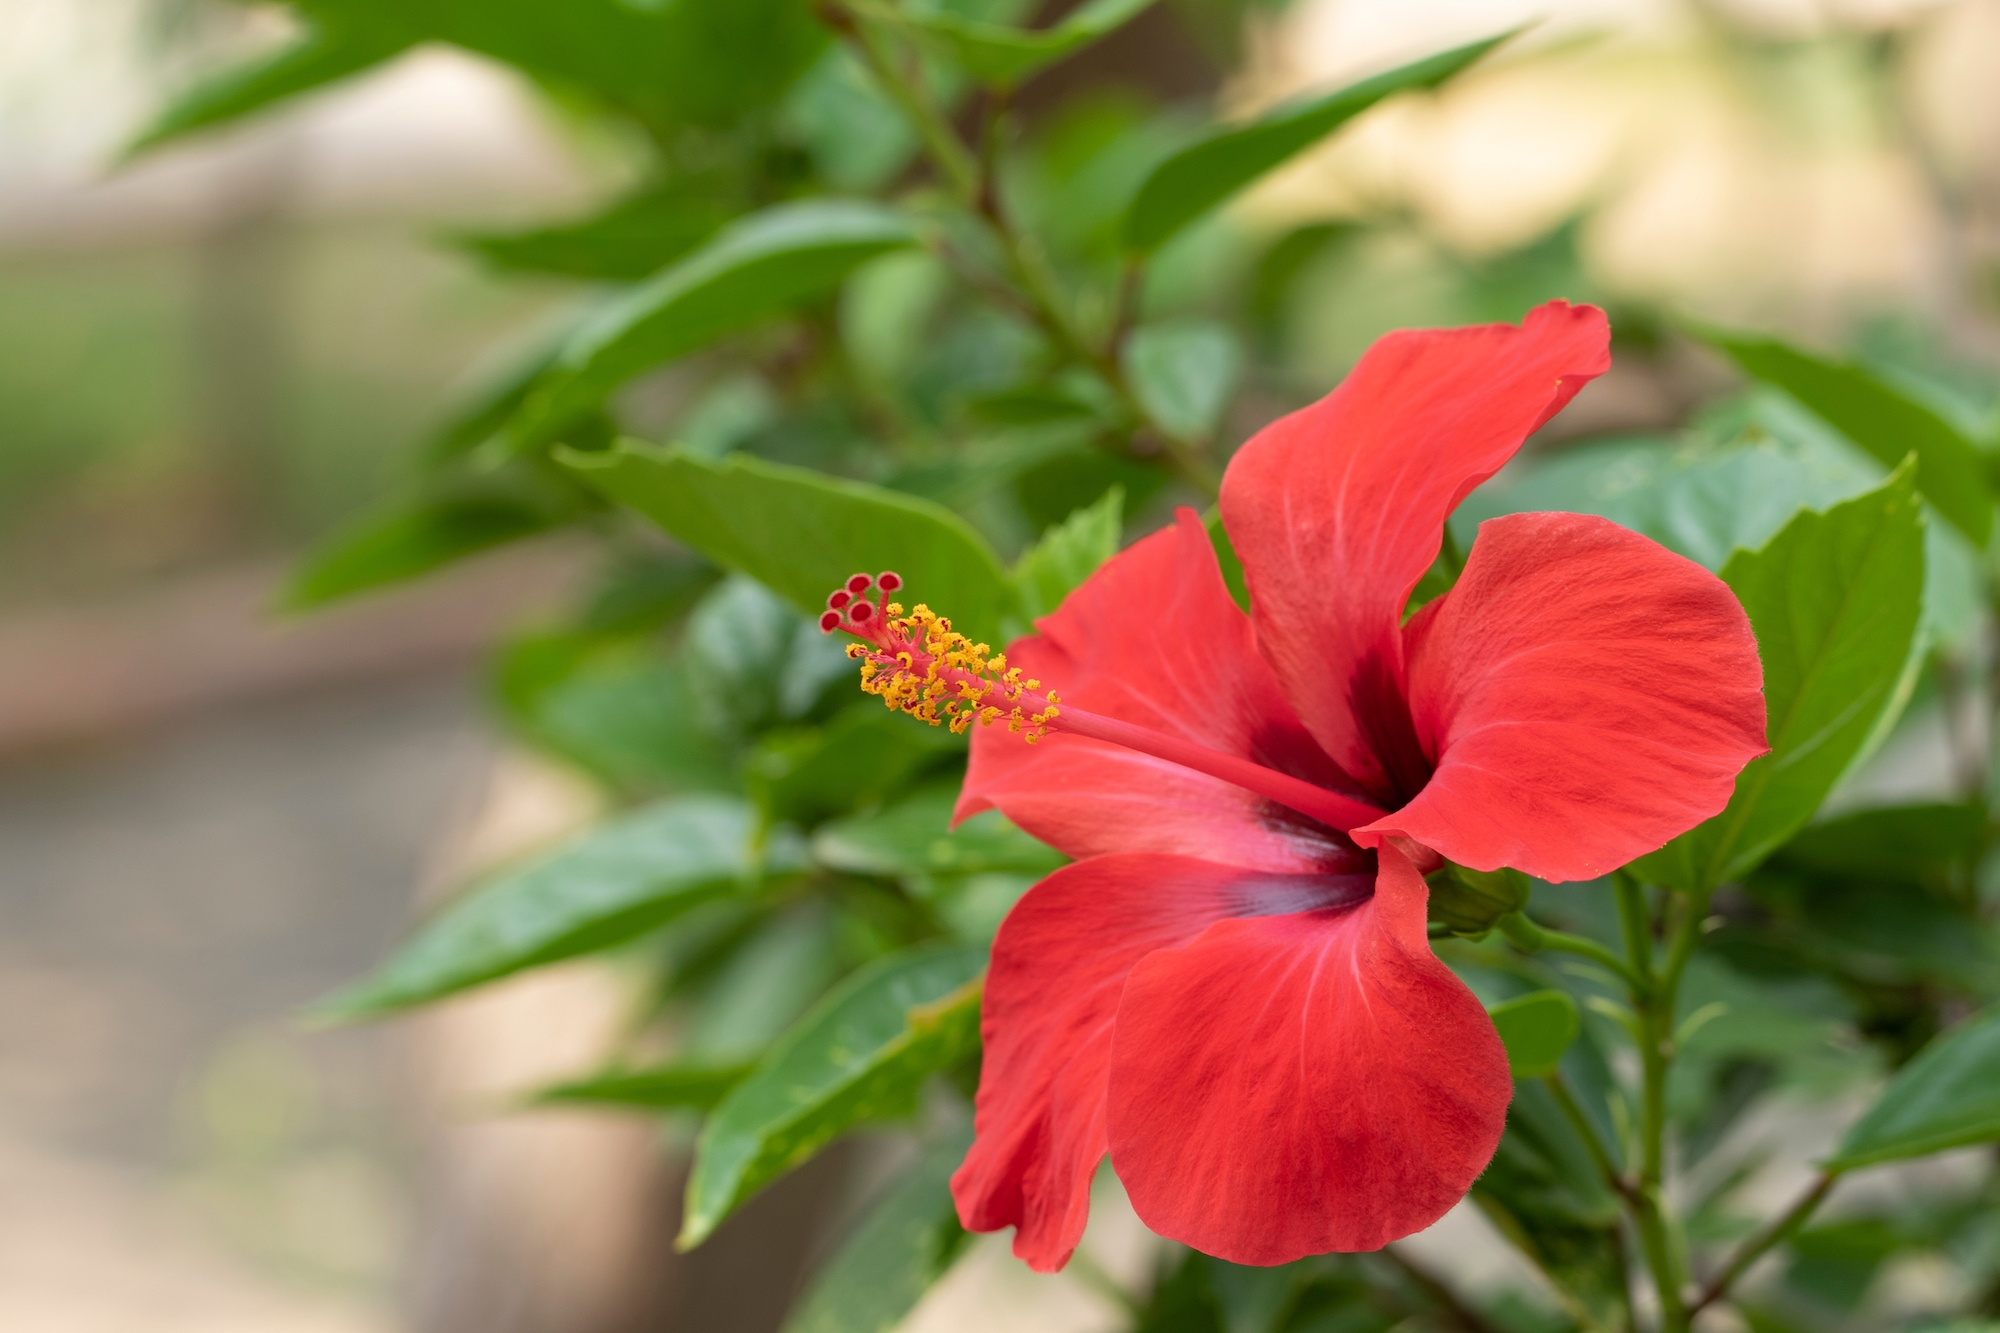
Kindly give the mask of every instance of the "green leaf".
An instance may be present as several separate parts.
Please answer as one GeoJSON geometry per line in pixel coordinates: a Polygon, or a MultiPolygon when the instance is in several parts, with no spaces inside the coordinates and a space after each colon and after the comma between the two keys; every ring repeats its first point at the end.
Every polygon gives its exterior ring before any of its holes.
{"type": "Polygon", "coordinates": [[[932,1145],[815,1275],[783,1327],[783,1333],[890,1333],[962,1252],[967,1235],[959,1222],[948,1182],[972,1143],[972,1128],[968,1124],[932,1145]]]}
{"type": "Polygon", "coordinates": [[[680,1248],[693,1248],[754,1194],[856,1123],[912,1113],[923,1080],[978,1049],[979,978],[986,960],[981,948],[924,946],[880,959],[836,988],[767,1054],[754,1072],[728,1096],[704,1125],[688,1190],[680,1248]]]}
{"type": "Polygon", "coordinates": [[[538,861],[493,877],[442,909],[369,978],[317,1006],[318,1017],[347,1020],[395,1011],[531,967],[610,946],[650,930],[698,904],[735,889],[755,869],[749,845],[757,822],[747,802],[719,796],[691,796],[662,802],[606,824],[538,861]]]}
{"type": "Polygon", "coordinates": [[[714,172],[692,177],[679,177],[620,201],[600,213],[576,222],[509,233],[466,234],[457,242],[499,269],[559,274],[592,279],[635,280],[648,277],[679,258],[719,230],[737,213],[722,173],[714,172]]]}
{"type": "Polygon", "coordinates": [[[1844,446],[1824,436],[1788,438],[1767,433],[1760,423],[1747,446],[1719,448],[1667,438],[1641,437],[1586,444],[1516,463],[1469,495],[1450,523],[1460,540],[1469,540],[1484,519],[1519,512],[1580,512],[1607,517],[1712,570],[1720,570],[1736,550],[1761,548],[1803,508],[1822,509],[1879,487],[1881,476],[1844,446]]]}
{"type": "Polygon", "coordinates": [[[906,495],[805,470],[735,455],[716,464],[678,448],[665,450],[627,440],[612,452],[563,455],[563,460],[606,497],[633,508],[715,562],[751,575],[801,609],[817,614],[828,595],[855,572],[897,571],[905,580],[904,603],[925,602],[969,635],[994,640],[1014,597],[992,548],[967,523],[941,506],[906,495]]]}
{"type": "Polygon", "coordinates": [[[813,836],[812,851],[821,864],[851,873],[900,877],[1014,871],[1036,874],[1047,873],[1062,865],[1065,858],[1007,822],[997,811],[983,812],[952,830],[949,819],[957,796],[955,784],[927,788],[882,811],[823,824],[813,836]]]}
{"type": "Polygon", "coordinates": [[[415,37],[369,29],[353,32],[321,27],[276,52],[215,75],[178,96],[123,150],[122,157],[129,159],[185,135],[246,116],[289,97],[328,85],[387,59],[415,44],[415,37]]]}
{"type": "Polygon", "coordinates": [[[846,710],[821,729],[765,735],[743,762],[745,787],[772,817],[809,823],[895,797],[912,777],[948,756],[964,754],[965,740],[943,728],[921,727],[867,699],[846,710]]]}
{"type": "Polygon", "coordinates": [[[567,515],[504,492],[429,497],[368,517],[307,556],[288,581],[280,604],[292,612],[318,607],[352,595],[412,579],[459,560],[556,527],[567,515]]]}
{"type": "Polygon", "coordinates": [[[579,1080],[554,1085],[534,1093],[533,1101],[540,1104],[589,1104],[637,1108],[659,1111],[681,1109],[710,1110],[749,1074],[752,1067],[749,1063],[683,1063],[636,1069],[612,1068],[579,1080]]]}
{"type": "Polygon", "coordinates": [[[1328,94],[1279,107],[1247,125],[1220,132],[1176,152],[1151,170],[1125,213],[1124,234],[1126,249],[1141,254],[1153,252],[1188,225],[1247,185],[1383,99],[1403,91],[1437,88],[1513,35],[1512,31],[1399,67],[1328,94]]]}
{"type": "Polygon", "coordinates": [[[1530,993],[1492,1007],[1489,1012],[1507,1052],[1510,1071],[1517,1080],[1540,1078],[1552,1073],[1580,1030],[1578,1007],[1566,992],[1551,989],[1530,993]]]}
{"type": "Polygon", "coordinates": [[[1239,381],[1244,359],[1240,341],[1227,326],[1208,321],[1144,324],[1130,334],[1122,354],[1136,396],[1151,418],[1177,439],[1189,440],[1210,437],[1218,428],[1239,381]]]}
{"type": "Polygon", "coordinates": [[[832,290],[856,267],[879,254],[916,243],[917,236],[906,216],[883,205],[843,199],[810,199],[775,206],[734,223],[687,257],[614,301],[572,337],[507,429],[516,448],[551,441],[628,379],[699,348],[725,334],[753,326],[832,290]]]}
{"type": "Polygon", "coordinates": [[[1983,810],[1972,805],[1929,804],[1859,811],[1803,829],[1780,849],[1777,859],[1784,864],[1847,878],[1860,878],[1948,892],[1953,871],[1968,864],[1978,855],[1986,820],[1983,810]]]}
{"type": "Polygon", "coordinates": [[[1124,25],[1152,4],[1155,0],[1087,0],[1050,28],[1031,30],[968,19],[943,8],[925,12],[870,4],[856,7],[869,19],[903,29],[981,82],[996,87],[1013,87],[1050,64],[1072,54],[1124,25]]]}
{"type": "Polygon", "coordinates": [[[1867,1112],[1848,1130],[1826,1168],[1842,1170],[1934,1153],[1962,1145],[2000,1140],[2000,1009],[1991,1009],[1938,1036],[1895,1076],[1867,1112]]]}
{"type": "Polygon", "coordinates": [[[1903,705],[1917,664],[1924,569],[1923,521],[1907,464],[1880,488],[1822,512],[1803,511],[1761,550],[1734,555],[1721,574],[1746,608],[1763,660],[1770,753],[1751,762],[1739,776],[1728,808],[1639,862],[1643,875],[1680,888],[1706,888],[1746,873],[1808,821],[1834,785],[1903,705]]]}
{"type": "Polygon", "coordinates": [[[1913,450],[1917,457],[1917,487],[1939,512],[1978,546],[1985,546],[1991,530],[1993,498],[1986,485],[1984,460],[1978,446],[1937,412],[1861,365],[1815,356],[1774,339],[1741,337],[1710,333],[1706,339],[1730,356],[1748,374],[1787,391],[1885,466],[1893,468],[1913,450]]]}
{"type": "Polygon", "coordinates": [[[1063,523],[1051,528],[1017,560],[1013,579],[1024,613],[1031,621],[1054,611],[1068,595],[1118,550],[1122,527],[1123,489],[1115,486],[1095,503],[1072,513],[1063,523]]]}

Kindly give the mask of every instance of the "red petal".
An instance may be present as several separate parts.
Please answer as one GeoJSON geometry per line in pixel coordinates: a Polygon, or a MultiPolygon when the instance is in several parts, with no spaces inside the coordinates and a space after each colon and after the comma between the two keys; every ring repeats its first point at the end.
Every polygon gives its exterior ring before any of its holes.
{"type": "Polygon", "coordinates": [[[977,1140],[951,1183],[961,1219],[971,1231],[1018,1227],[1013,1250],[1038,1271],[1054,1271],[1066,1261],[1086,1226],[1091,1179],[1105,1152],[1105,1086],[1113,1020],[1128,971],[1152,950],[1183,944],[1242,904],[1243,870],[1182,857],[1143,854],[1098,857],[1060,869],[1032,889],[1009,914],[997,935],[982,1004],[984,1055],[976,1116],[977,1140]]]}
{"type": "Polygon", "coordinates": [[[1232,1262],[1269,1266],[1328,1251],[1372,1250],[1433,1223],[1462,1198],[1498,1146],[1512,1087],[1502,1046],[1479,1000],[1432,954],[1425,933],[1426,888],[1408,860],[1385,847],[1374,897],[1357,908],[1223,920],[1182,948],[1154,951],[1131,970],[1117,1014],[1109,1084],[1109,1134],[1111,1157],[1140,1217],[1155,1231],[1232,1262]]]}
{"type": "MultiPolygon", "coordinates": [[[[1191,510],[1182,509],[1175,527],[1153,534],[1110,560],[1037,626],[1041,633],[1009,645],[1008,659],[1075,707],[1159,730],[1329,786],[1347,785],[1303,729],[1255,647],[1249,621],[1227,593],[1206,530],[1191,510]]],[[[1277,871],[1352,865],[1352,850],[1319,825],[1236,786],[1118,746],[1058,732],[1032,747],[997,724],[973,731],[970,765],[955,818],[995,806],[1028,832],[1074,857],[1141,851],[1170,852],[1277,871]]]]}
{"type": "Polygon", "coordinates": [[[1553,302],[1531,311],[1523,324],[1393,333],[1377,341],[1338,389],[1317,404],[1272,423],[1239,451],[1230,464],[1222,487],[1221,509],[1250,586],[1258,643],[1305,723],[1327,753],[1385,803],[1398,804],[1412,793],[1400,716],[1401,614],[1412,588],[1439,553],[1443,521],[1469,491],[1500,468],[1527,437],[1609,364],[1608,324],[1597,308],[1553,302]]]}
{"type": "Polygon", "coordinates": [[[1572,514],[1530,512],[1483,523],[1459,583],[1408,625],[1410,707],[1421,743],[1438,764],[1429,785],[1403,809],[1355,833],[1359,841],[1399,833],[1479,870],[1509,865],[1549,880],[1592,879],[1655,847],[1725,808],[1741,767],[1767,749],[1761,666],[1746,614],[1726,585],[1705,569],[1605,519],[1572,514]]]}

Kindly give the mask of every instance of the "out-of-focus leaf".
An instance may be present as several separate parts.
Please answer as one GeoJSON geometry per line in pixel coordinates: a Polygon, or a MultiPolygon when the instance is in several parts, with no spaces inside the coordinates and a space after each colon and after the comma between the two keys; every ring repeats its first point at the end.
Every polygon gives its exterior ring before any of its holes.
{"type": "Polygon", "coordinates": [[[1246,185],[1382,100],[1399,92],[1437,88],[1514,34],[1510,32],[1407,64],[1328,94],[1279,107],[1247,125],[1220,132],[1174,153],[1150,172],[1126,211],[1123,240],[1132,253],[1150,253],[1246,185]]]}
{"type": "Polygon", "coordinates": [[[997,811],[984,812],[951,829],[950,816],[956,797],[955,786],[933,786],[879,812],[825,823],[815,832],[812,842],[814,855],[823,865],[854,873],[897,877],[1006,871],[1042,874],[1058,868],[1065,858],[1007,822],[997,811]]]}
{"type": "Polygon", "coordinates": [[[627,379],[700,348],[716,338],[759,323],[829,291],[861,263],[887,251],[916,243],[916,234],[906,216],[882,205],[854,200],[812,199],[777,205],[734,223],[684,259],[613,301],[569,341],[507,429],[517,448],[556,439],[576,417],[594,408],[627,379]]]}
{"type": "Polygon", "coordinates": [[[1488,1011],[1505,1047],[1511,1073],[1518,1080],[1540,1078],[1552,1073],[1580,1030],[1578,1007],[1568,994],[1559,990],[1542,990],[1495,1005],[1488,1011]]]}
{"type": "Polygon", "coordinates": [[[632,645],[586,653],[581,661],[561,642],[530,640],[511,646],[499,663],[498,682],[511,717],[529,740],[585,768],[618,791],[637,793],[735,791],[738,785],[728,745],[709,725],[703,698],[683,663],[663,659],[650,645],[632,645]],[[554,668],[553,678],[534,679],[537,674],[554,668]]]}
{"type": "Polygon", "coordinates": [[[901,109],[883,92],[860,57],[845,43],[831,46],[787,94],[779,113],[780,124],[811,158],[818,177],[836,190],[858,193],[878,192],[905,168],[919,147],[920,139],[901,109]]]}
{"type": "Polygon", "coordinates": [[[902,28],[981,82],[998,87],[1010,87],[1118,29],[1151,5],[1155,0],[1087,0],[1050,28],[1034,30],[972,20],[943,9],[922,12],[911,8],[872,4],[856,7],[869,19],[902,28]]]}
{"type": "Polygon", "coordinates": [[[1707,340],[1733,358],[1746,373],[1784,389],[1882,463],[1893,468],[1913,450],[1917,457],[1917,487],[1939,512],[1978,546],[1984,546],[1991,531],[1993,496],[1986,486],[1984,461],[1977,445],[1931,408],[1862,365],[1815,356],[1778,340],[1710,334],[1707,340]]]}
{"type": "Polygon", "coordinates": [[[289,97],[328,85],[387,59],[415,44],[416,37],[368,28],[353,31],[321,26],[276,52],[215,75],[179,95],[124,149],[124,157],[132,157],[188,134],[246,116],[289,97]]]}
{"type": "Polygon", "coordinates": [[[676,179],[620,201],[596,215],[577,222],[509,233],[468,234],[458,242],[498,269],[550,273],[593,279],[632,280],[643,279],[683,256],[726,224],[737,211],[719,172],[705,176],[676,179]]]}
{"type": "Polygon", "coordinates": [[[472,555],[551,529],[568,516],[561,510],[498,489],[428,497],[372,515],[309,554],[288,581],[280,603],[286,610],[299,611],[321,606],[355,594],[406,581],[472,555]]]}
{"type": "Polygon", "coordinates": [[[537,1092],[532,1100],[545,1104],[591,1104],[664,1111],[679,1109],[709,1110],[716,1105],[751,1072],[749,1063],[676,1063],[647,1068],[614,1068],[577,1080],[554,1085],[537,1092]]]}
{"type": "Polygon", "coordinates": [[[846,710],[823,728],[764,736],[743,761],[744,784],[761,806],[775,817],[810,822],[895,797],[912,777],[948,756],[963,753],[965,740],[944,729],[921,726],[868,700],[846,710]]]}
{"type": "Polygon", "coordinates": [[[1225,325],[1204,321],[1141,325],[1131,333],[1122,352],[1133,390],[1151,418],[1177,439],[1205,438],[1217,431],[1243,369],[1243,353],[1236,335],[1225,325]]]}
{"type": "Polygon", "coordinates": [[[959,1223],[948,1182],[973,1142],[969,1124],[932,1144],[910,1171],[872,1209],[854,1232],[818,1271],[785,1323],[783,1333],[885,1333],[894,1328],[962,1252],[967,1234],[959,1223]]]}
{"type": "Polygon", "coordinates": [[[1850,1218],[1808,1229],[1792,1237],[1787,1246],[1793,1255],[1785,1280],[1787,1286],[1830,1308],[1846,1312],[1857,1308],[1886,1259],[1907,1242],[1890,1226],[1877,1218],[1850,1218]]]}
{"type": "Polygon", "coordinates": [[[2000,1140],[2000,1010],[1990,1010],[1938,1036],[1895,1076],[1867,1112],[1849,1129],[1826,1166],[1835,1171],[1924,1155],[1967,1144],[2000,1140]]]}
{"type": "Polygon", "coordinates": [[[1907,465],[1876,490],[1820,513],[1802,512],[1762,549],[1733,556],[1721,574],[1747,610],[1763,663],[1770,753],[1751,762],[1739,776],[1727,809],[1639,862],[1645,875],[1680,888],[1705,888],[1746,873],[1808,821],[1835,783],[1906,699],[1917,657],[1924,560],[1922,517],[1907,465]]]}
{"type": "Polygon", "coordinates": [[[650,930],[703,901],[736,888],[755,868],[750,847],[756,817],[747,802],[718,796],[670,799],[611,822],[537,861],[486,880],[431,918],[371,976],[318,1006],[320,1017],[349,1019],[391,1012],[531,967],[602,948],[650,930]]]}
{"type": "Polygon", "coordinates": [[[844,982],[788,1033],[716,1110],[704,1126],[688,1191],[680,1248],[694,1247],[755,1193],[858,1122],[911,1113],[922,1081],[976,1049],[979,985],[986,954],[978,948],[927,946],[879,960],[844,982]]]}
{"type": "Polygon", "coordinates": [[[824,994],[841,973],[834,916],[825,898],[811,895],[778,912],[768,914],[749,931],[736,937],[718,958],[711,959],[701,983],[688,989],[693,1009],[680,1041],[681,1058],[711,1063],[760,1061],[772,1047],[824,994]]]}
{"type": "Polygon", "coordinates": [[[1778,852],[1778,862],[1838,876],[1917,886],[1939,891],[1949,890],[1952,871],[1968,864],[1979,852],[1985,817],[1979,807],[1964,805],[1930,804],[1863,810],[1802,829],[1778,852]]]}
{"type": "Polygon", "coordinates": [[[1063,523],[1051,529],[1017,561],[1013,577],[1025,616],[1031,621],[1054,611],[1065,597],[1117,552],[1122,528],[1123,490],[1115,486],[1093,505],[1075,512],[1063,523]]]}
{"type": "Polygon", "coordinates": [[[716,562],[751,575],[803,610],[818,613],[827,595],[854,573],[894,570],[904,578],[903,603],[925,602],[974,638],[997,636],[1001,616],[1013,606],[1012,589],[991,548],[968,524],[941,506],[907,495],[736,455],[717,464],[677,449],[659,449],[627,440],[611,452],[563,457],[586,481],[611,499],[635,509],[716,562]]]}
{"type": "Polygon", "coordinates": [[[474,369],[445,420],[436,427],[424,453],[434,466],[474,452],[502,454],[500,434],[579,328],[594,318],[602,302],[584,301],[560,311],[532,327],[485,364],[474,369]]]}

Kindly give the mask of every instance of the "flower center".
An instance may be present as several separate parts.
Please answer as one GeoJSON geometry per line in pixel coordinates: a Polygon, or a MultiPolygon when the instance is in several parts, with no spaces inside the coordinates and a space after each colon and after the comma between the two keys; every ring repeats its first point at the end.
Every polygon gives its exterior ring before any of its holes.
{"type": "Polygon", "coordinates": [[[857,573],[830,596],[819,625],[823,632],[846,631],[864,642],[848,645],[848,656],[861,662],[862,690],[882,698],[885,706],[957,733],[1005,719],[1008,729],[1032,745],[1051,733],[1068,733],[1118,745],[1227,781],[1344,832],[1379,818],[1384,812],[1360,800],[1237,756],[1203,746],[1182,737],[1062,704],[1058,695],[982,643],[974,643],[921,603],[906,615],[900,603],[876,604],[868,595],[877,588],[884,597],[903,588],[901,577],[887,570],[876,577],[857,573]]]}

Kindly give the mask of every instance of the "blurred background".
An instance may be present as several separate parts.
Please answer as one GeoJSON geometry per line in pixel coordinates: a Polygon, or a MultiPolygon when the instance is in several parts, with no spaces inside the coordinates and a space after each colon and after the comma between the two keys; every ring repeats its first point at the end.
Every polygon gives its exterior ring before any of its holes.
{"type": "MultiPolygon", "coordinates": [[[[501,1118],[511,1091],[587,1066],[620,1003],[612,982],[588,972],[543,974],[397,1027],[309,1033],[294,1015],[383,956],[428,891],[589,818],[597,798],[586,782],[516,753],[488,720],[479,663],[491,643],[559,603],[580,564],[563,538],[518,546],[423,584],[301,619],[271,611],[287,560],[406,482],[414,443],[507,349],[556,317],[583,281],[505,273],[467,237],[583,215],[633,182],[640,152],[497,64],[430,46],[253,122],[122,166],[121,149],[175,90],[288,36],[285,13],[206,0],[0,0],[0,1327],[40,1331],[775,1328],[785,1294],[755,1290],[730,1248],[807,1255],[838,1225],[841,1160],[788,1181],[691,1262],[666,1259],[676,1191],[642,1126],[574,1113],[501,1118]]],[[[1029,112],[1064,82],[1141,102],[1213,101],[1237,114],[1532,18],[1530,37],[1434,99],[1390,103],[1253,190],[1227,220],[1240,233],[1312,238],[1249,273],[1223,244],[1187,261],[1193,283],[1256,284],[1286,381],[1320,393],[1386,328],[1507,318],[1556,293],[1636,312],[1620,332],[1643,349],[1650,312],[1788,332],[1911,369],[1929,400],[1988,439],[2000,376],[2000,0],[1300,0],[1287,6],[1165,6],[1030,89],[1029,112]]],[[[1570,434],[1670,425],[1726,377],[1717,364],[1669,348],[1615,369],[1559,423],[1570,434]]],[[[1029,1300],[1037,1328],[1108,1327],[1105,1299],[1069,1277],[1029,1300]]],[[[1112,1220],[1099,1243],[1106,1269],[1140,1262],[1135,1225],[1112,1220]]],[[[1229,429],[1239,440],[1277,408],[1251,391],[1229,429]]]]}

